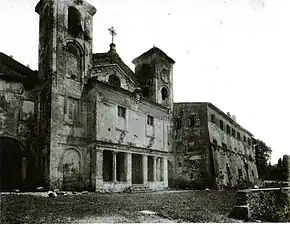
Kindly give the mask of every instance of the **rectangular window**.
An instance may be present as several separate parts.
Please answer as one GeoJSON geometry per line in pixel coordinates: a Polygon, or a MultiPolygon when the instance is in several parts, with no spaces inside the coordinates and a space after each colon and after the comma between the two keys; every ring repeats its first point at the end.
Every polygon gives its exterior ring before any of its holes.
{"type": "Polygon", "coordinates": [[[194,115],[192,116],[190,116],[189,121],[189,126],[191,127],[195,126],[196,122],[196,116],[194,115]]]}
{"type": "Polygon", "coordinates": [[[236,132],[232,127],[232,136],[235,137],[236,137],[236,132]]]}
{"type": "Polygon", "coordinates": [[[222,148],[225,150],[227,150],[227,145],[224,143],[222,143],[222,148]]]}
{"type": "Polygon", "coordinates": [[[229,124],[228,126],[227,124],[226,129],[227,134],[230,134],[230,129],[231,131],[229,124]]]}
{"type": "Polygon", "coordinates": [[[246,142],[246,136],[244,136],[244,142],[246,142]]]}
{"type": "Polygon", "coordinates": [[[191,127],[196,127],[200,126],[200,119],[198,115],[193,115],[189,117],[188,121],[188,125],[191,127]]]}
{"type": "Polygon", "coordinates": [[[126,108],[119,106],[118,107],[118,116],[121,117],[126,118],[126,108]]]}
{"type": "Polygon", "coordinates": [[[237,139],[240,140],[240,134],[241,133],[237,132],[237,139]]]}
{"type": "Polygon", "coordinates": [[[181,119],[176,119],[176,129],[180,129],[182,124],[181,123],[181,119]]]}
{"type": "Polygon", "coordinates": [[[214,123],[215,123],[215,115],[213,114],[211,114],[211,122],[214,123]]]}
{"type": "Polygon", "coordinates": [[[248,145],[251,145],[251,141],[249,137],[248,140],[248,145]]]}
{"type": "Polygon", "coordinates": [[[154,117],[148,115],[147,118],[147,124],[151,126],[154,126],[154,117]]]}
{"type": "Polygon", "coordinates": [[[220,129],[223,130],[224,130],[224,125],[222,120],[220,120],[220,129]]]}
{"type": "Polygon", "coordinates": [[[68,119],[71,121],[75,122],[79,122],[80,115],[79,114],[80,111],[79,106],[79,100],[74,98],[68,97],[67,109],[68,115],[68,119]]]}

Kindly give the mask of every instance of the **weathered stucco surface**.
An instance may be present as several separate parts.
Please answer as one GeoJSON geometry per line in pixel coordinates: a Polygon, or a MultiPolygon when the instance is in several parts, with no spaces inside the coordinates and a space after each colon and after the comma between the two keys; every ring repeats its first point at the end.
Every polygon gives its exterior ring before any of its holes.
{"type": "Polygon", "coordinates": [[[173,116],[175,124],[174,133],[175,176],[177,177],[176,184],[185,185],[195,187],[214,187],[218,188],[229,187],[236,187],[240,185],[253,185],[258,181],[258,177],[252,142],[252,135],[247,131],[236,123],[232,118],[225,114],[210,103],[175,103],[174,106],[173,116]],[[223,121],[223,128],[220,127],[220,121],[223,121]],[[227,130],[227,124],[230,129],[227,130]]]}

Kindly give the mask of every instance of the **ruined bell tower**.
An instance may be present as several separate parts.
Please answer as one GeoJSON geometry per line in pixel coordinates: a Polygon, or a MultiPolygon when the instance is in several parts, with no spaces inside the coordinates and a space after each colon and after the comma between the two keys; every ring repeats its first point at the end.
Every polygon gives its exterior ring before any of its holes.
{"type": "Polygon", "coordinates": [[[50,187],[54,187],[59,188],[60,181],[57,167],[59,162],[55,162],[55,157],[59,157],[61,151],[58,143],[67,143],[68,141],[64,129],[68,130],[73,126],[82,127],[80,119],[82,90],[87,79],[89,78],[92,58],[93,20],[96,9],[84,0],[41,0],[37,5],[35,10],[39,15],[40,19],[39,34],[39,72],[38,76],[42,83],[42,90],[39,99],[42,110],[42,119],[46,121],[43,130],[46,140],[43,148],[46,153],[47,159],[45,163],[46,167],[46,181],[50,187]]]}

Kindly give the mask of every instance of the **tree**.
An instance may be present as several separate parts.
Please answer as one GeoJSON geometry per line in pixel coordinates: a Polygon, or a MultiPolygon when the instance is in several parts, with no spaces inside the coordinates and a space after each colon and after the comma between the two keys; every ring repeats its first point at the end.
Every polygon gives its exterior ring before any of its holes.
{"type": "Polygon", "coordinates": [[[289,177],[290,171],[290,155],[283,155],[282,165],[283,171],[283,180],[288,181],[290,180],[290,175],[289,177]]]}
{"type": "Polygon", "coordinates": [[[273,150],[262,141],[257,139],[255,142],[254,151],[255,149],[255,157],[258,173],[259,177],[264,180],[266,176],[268,162],[270,158],[272,151],[273,150]]]}

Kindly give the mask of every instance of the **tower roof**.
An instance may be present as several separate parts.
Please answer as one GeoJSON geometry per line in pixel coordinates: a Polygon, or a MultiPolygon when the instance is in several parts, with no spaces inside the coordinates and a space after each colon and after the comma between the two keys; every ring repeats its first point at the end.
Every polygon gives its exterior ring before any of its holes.
{"type": "Polygon", "coordinates": [[[132,63],[136,64],[138,61],[148,57],[154,54],[155,53],[159,55],[161,57],[165,59],[174,65],[175,61],[160,49],[154,46],[154,47],[147,51],[142,54],[134,59],[132,62],[132,63]]]}

